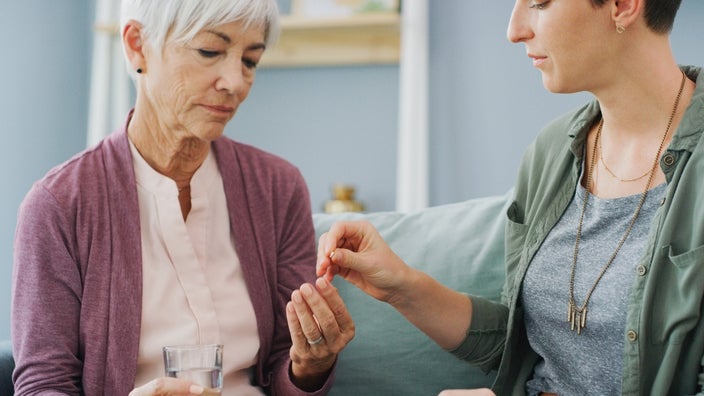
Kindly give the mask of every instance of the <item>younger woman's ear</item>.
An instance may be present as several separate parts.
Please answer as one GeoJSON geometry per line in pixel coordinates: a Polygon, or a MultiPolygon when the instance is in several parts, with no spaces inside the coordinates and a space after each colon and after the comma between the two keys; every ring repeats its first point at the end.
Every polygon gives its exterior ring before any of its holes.
{"type": "Polygon", "coordinates": [[[645,0],[615,0],[612,6],[611,16],[615,26],[619,26],[626,29],[633,24],[636,20],[642,16],[645,4],[645,0]]]}

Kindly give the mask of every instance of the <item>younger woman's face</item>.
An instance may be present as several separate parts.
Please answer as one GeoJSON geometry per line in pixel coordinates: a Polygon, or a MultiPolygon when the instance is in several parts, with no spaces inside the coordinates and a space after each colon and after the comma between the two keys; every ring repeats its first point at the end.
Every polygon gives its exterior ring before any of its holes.
{"type": "Polygon", "coordinates": [[[617,56],[614,46],[609,44],[616,33],[615,26],[611,20],[609,4],[599,7],[594,6],[590,0],[516,0],[511,16],[507,33],[508,39],[515,43],[524,43],[528,55],[537,69],[541,71],[544,85],[550,92],[567,93],[582,91],[591,91],[598,86],[608,67],[604,67],[617,56]]]}

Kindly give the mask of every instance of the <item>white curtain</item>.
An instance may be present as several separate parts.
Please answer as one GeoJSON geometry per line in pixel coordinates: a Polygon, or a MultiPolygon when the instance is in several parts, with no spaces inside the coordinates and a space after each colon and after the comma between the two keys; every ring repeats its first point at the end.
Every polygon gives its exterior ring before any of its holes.
{"type": "Polygon", "coordinates": [[[396,210],[406,212],[428,207],[429,197],[428,178],[429,180],[428,116],[428,0],[405,0],[402,7],[399,112],[396,210]]]}
{"type": "Polygon", "coordinates": [[[127,73],[122,49],[118,23],[120,8],[120,0],[97,0],[96,8],[90,94],[87,139],[87,145],[92,146],[124,122],[125,117],[131,105],[131,81],[127,73]]]}

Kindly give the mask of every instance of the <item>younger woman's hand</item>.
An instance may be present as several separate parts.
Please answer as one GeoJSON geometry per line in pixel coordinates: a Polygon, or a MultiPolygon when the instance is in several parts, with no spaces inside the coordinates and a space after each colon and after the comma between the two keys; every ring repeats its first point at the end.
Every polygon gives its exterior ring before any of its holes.
{"type": "Polygon", "coordinates": [[[370,222],[366,221],[353,221],[351,222],[340,222],[333,224],[329,231],[321,235],[318,245],[317,264],[317,274],[331,280],[336,274],[342,277],[376,299],[390,303],[394,296],[406,289],[414,271],[395,254],[370,222]]]}

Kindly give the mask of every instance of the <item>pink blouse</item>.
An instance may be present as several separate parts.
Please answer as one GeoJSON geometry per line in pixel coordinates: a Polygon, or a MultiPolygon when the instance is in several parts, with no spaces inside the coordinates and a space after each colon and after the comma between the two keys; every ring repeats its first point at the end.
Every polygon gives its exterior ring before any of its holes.
{"type": "Polygon", "coordinates": [[[211,151],[191,180],[191,193],[192,207],[185,223],[182,216],[175,182],[152,169],[130,143],[138,190],[143,262],[143,283],[142,312],[138,364],[135,385],[139,386],[165,374],[161,347],[166,345],[223,343],[223,395],[263,395],[259,388],[250,385],[249,368],[255,364],[259,346],[259,341],[254,310],[242,274],[230,227],[222,177],[211,151]]]}

